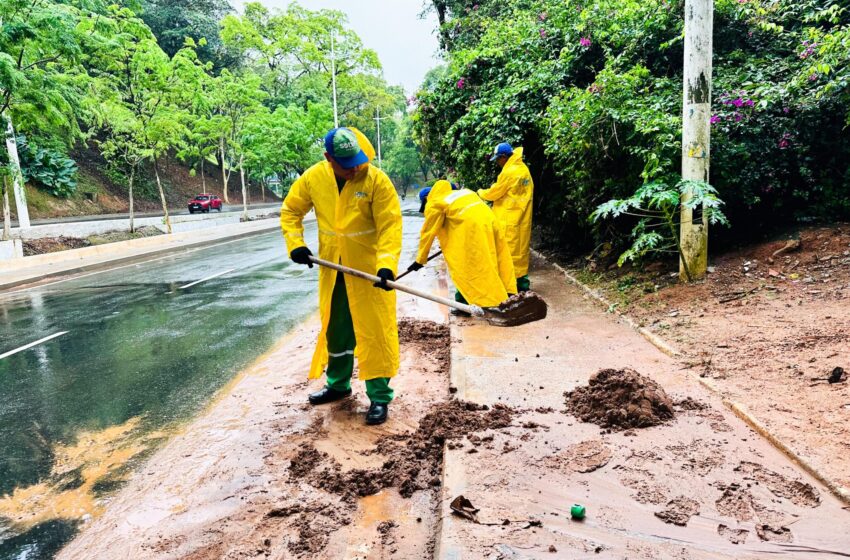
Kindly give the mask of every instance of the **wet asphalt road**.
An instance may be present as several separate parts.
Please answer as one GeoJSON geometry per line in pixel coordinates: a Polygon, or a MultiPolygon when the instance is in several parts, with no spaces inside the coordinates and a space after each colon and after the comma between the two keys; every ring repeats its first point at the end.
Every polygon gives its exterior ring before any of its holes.
{"type": "MultiPolygon", "coordinates": [[[[0,355],[56,334],[52,339],[0,359],[0,497],[39,482],[66,483],[52,475],[56,444],[73,443],[81,431],[96,432],[139,418],[142,431],[150,432],[175,425],[197,413],[225,383],[316,309],[317,273],[288,261],[279,231],[166,256],[155,260],[0,296],[0,355]]],[[[0,559],[48,558],[75,533],[74,521],[51,520],[20,533],[0,517],[0,559]]],[[[421,220],[416,213],[406,212],[403,269],[412,257],[421,220]]],[[[316,223],[305,224],[305,237],[316,250],[316,223]]]]}

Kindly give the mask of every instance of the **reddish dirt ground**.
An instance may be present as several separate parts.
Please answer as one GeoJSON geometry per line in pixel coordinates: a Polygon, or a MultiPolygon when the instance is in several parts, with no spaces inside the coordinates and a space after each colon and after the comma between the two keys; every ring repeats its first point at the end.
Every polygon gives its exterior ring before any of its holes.
{"type": "Polygon", "coordinates": [[[713,257],[706,280],[689,285],[671,284],[670,271],[650,273],[608,273],[596,282],[613,302],[621,302],[620,310],[677,347],[685,356],[686,368],[696,371],[732,401],[740,404],[782,442],[826,476],[832,482],[850,492],[850,384],[845,373],[837,384],[826,381],[837,367],[850,371],[850,224],[807,229],[794,237],[768,242],[713,257]]]}

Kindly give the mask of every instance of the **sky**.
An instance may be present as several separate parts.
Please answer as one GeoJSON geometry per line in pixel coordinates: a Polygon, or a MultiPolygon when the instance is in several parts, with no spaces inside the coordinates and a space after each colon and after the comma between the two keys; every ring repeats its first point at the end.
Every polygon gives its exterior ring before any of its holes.
{"type": "MultiPolygon", "coordinates": [[[[423,10],[424,0],[298,0],[299,5],[312,10],[331,9],[342,11],[348,15],[350,27],[358,34],[366,47],[376,51],[382,64],[385,78],[390,85],[402,85],[410,95],[417,90],[428,70],[438,64],[437,54],[438,44],[435,32],[437,26],[435,14],[431,10],[423,20],[418,16],[423,10]]],[[[284,9],[291,0],[258,0],[269,8],[284,9]]],[[[235,7],[240,11],[244,1],[233,1],[235,7]]]]}

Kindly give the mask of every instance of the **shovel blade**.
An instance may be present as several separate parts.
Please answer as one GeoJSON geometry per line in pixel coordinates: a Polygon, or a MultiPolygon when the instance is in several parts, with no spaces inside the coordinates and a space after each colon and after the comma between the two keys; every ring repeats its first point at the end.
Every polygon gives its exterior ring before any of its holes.
{"type": "Polygon", "coordinates": [[[548,305],[539,295],[531,291],[525,291],[511,296],[508,300],[496,307],[486,308],[484,317],[490,325],[503,327],[513,327],[544,319],[547,315],[548,305]]]}

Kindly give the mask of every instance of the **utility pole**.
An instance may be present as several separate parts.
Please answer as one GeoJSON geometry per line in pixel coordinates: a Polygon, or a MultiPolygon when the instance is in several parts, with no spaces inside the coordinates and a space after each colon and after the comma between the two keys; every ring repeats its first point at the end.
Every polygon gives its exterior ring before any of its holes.
{"type": "Polygon", "coordinates": [[[5,122],[5,141],[8,154],[11,174],[12,186],[16,204],[18,221],[19,228],[22,230],[31,227],[26,198],[26,193],[19,158],[15,133],[11,117],[7,114],[1,116],[5,122]]]}
{"type": "Polygon", "coordinates": [[[334,120],[334,127],[337,128],[339,127],[337,100],[336,75],[335,60],[335,31],[331,31],[331,55],[332,77],[333,106],[334,120]]]}
{"type": "MultiPolygon", "coordinates": [[[[682,146],[682,179],[705,182],[709,180],[713,28],[713,0],[685,0],[683,103],[682,146]]],[[[680,211],[680,245],[682,254],[680,260],[680,280],[691,281],[704,277],[707,269],[708,221],[702,208],[686,209],[683,204],[680,211]]],[[[686,188],[681,195],[682,204],[690,199],[691,193],[686,188]]]]}
{"type": "Polygon", "coordinates": [[[381,140],[381,134],[380,123],[382,119],[387,117],[380,117],[380,108],[376,108],[376,115],[375,119],[377,124],[377,149],[378,167],[382,169],[381,140]]]}

